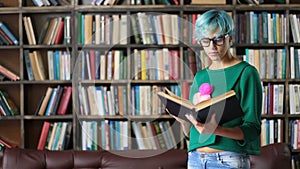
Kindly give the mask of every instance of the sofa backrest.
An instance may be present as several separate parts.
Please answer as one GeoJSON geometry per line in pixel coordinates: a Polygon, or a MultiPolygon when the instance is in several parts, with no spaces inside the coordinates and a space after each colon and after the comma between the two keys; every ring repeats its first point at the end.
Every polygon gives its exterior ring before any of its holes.
{"type": "MultiPolygon", "coordinates": [[[[97,168],[106,169],[183,169],[187,168],[187,154],[186,150],[170,150],[166,151],[160,150],[139,150],[117,151],[78,151],[74,150],[56,151],[42,151],[26,149],[11,148],[0,152],[0,169],[99,169],[97,168]]],[[[258,156],[250,156],[251,164],[251,169],[291,169],[291,153],[287,144],[283,143],[276,143],[265,146],[261,148],[261,154],[258,156]]]]}
{"type": "Polygon", "coordinates": [[[13,148],[4,150],[3,154],[2,165],[3,169],[99,169],[97,168],[106,169],[153,169],[185,169],[186,165],[187,155],[186,150],[170,150],[166,151],[146,150],[115,151],[108,152],[106,151],[77,151],[73,150],[57,151],[43,151],[24,149],[13,148]]]}

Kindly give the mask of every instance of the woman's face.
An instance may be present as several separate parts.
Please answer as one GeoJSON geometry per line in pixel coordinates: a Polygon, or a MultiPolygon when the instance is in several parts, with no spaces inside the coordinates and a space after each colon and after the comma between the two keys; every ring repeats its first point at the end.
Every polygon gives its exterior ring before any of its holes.
{"type": "Polygon", "coordinates": [[[229,52],[231,36],[230,36],[227,34],[216,37],[215,34],[216,30],[209,35],[208,36],[201,39],[200,42],[203,47],[203,48],[207,55],[211,60],[212,61],[220,61],[224,59],[225,58],[230,56],[228,52],[229,52]]]}

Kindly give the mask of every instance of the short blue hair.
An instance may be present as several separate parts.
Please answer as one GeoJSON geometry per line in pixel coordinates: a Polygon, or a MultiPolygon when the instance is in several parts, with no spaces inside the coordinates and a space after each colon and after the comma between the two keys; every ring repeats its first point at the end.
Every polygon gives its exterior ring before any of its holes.
{"type": "Polygon", "coordinates": [[[213,9],[206,12],[200,15],[197,19],[195,24],[195,28],[194,32],[196,41],[197,40],[199,40],[207,36],[216,30],[218,30],[215,35],[220,36],[225,34],[232,35],[234,30],[234,23],[232,18],[226,11],[213,9]]]}

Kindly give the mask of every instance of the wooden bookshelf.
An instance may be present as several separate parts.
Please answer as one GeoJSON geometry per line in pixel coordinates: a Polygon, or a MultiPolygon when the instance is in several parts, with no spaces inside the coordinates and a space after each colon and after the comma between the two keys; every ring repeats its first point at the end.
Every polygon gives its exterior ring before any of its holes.
{"type": "MultiPolygon", "coordinates": [[[[72,122],[73,127],[71,141],[71,149],[83,149],[82,138],[85,134],[82,127],[82,123],[96,121],[99,125],[101,121],[128,122],[128,149],[139,149],[131,123],[135,121],[140,122],[169,121],[178,144],[176,148],[186,148],[185,142],[182,138],[178,123],[166,114],[155,114],[135,115],[136,111],[132,106],[136,106],[133,102],[133,95],[132,90],[138,86],[147,86],[151,88],[155,86],[179,86],[183,89],[184,83],[191,84],[192,80],[186,70],[188,63],[180,62],[177,80],[169,79],[148,77],[144,79],[138,76],[134,70],[134,64],[135,52],[155,52],[159,50],[176,51],[179,59],[184,60],[184,56],[188,48],[196,51],[200,50],[199,45],[191,43],[191,36],[179,31],[185,31],[186,27],[192,26],[191,21],[181,20],[178,30],[180,35],[186,35],[178,38],[177,42],[161,44],[157,43],[135,43],[134,35],[132,34],[131,17],[141,13],[151,14],[158,16],[165,14],[174,15],[184,19],[204,12],[209,9],[223,9],[232,14],[237,28],[238,24],[237,16],[251,11],[258,13],[264,12],[284,14],[286,18],[286,42],[274,43],[244,43],[234,42],[232,47],[235,54],[245,55],[245,49],[286,49],[286,78],[263,78],[262,81],[265,87],[269,84],[284,84],[284,107],[282,115],[262,115],[263,119],[283,119],[283,142],[290,143],[289,125],[290,121],[300,118],[299,114],[290,114],[289,84],[299,84],[299,79],[290,77],[290,48],[300,49],[300,44],[293,41],[288,14],[299,14],[300,8],[299,3],[287,0],[286,4],[266,4],[256,5],[238,4],[236,0],[231,1],[224,5],[196,5],[184,4],[185,1],[181,0],[179,5],[167,5],[163,4],[153,5],[131,5],[131,0],[125,0],[115,5],[91,5],[88,0],[74,0],[68,5],[36,7],[32,0],[0,0],[5,5],[0,9],[1,21],[5,22],[19,41],[19,45],[0,45],[0,56],[6,59],[1,59],[0,64],[10,69],[22,78],[18,81],[0,81],[0,89],[6,91],[19,108],[21,114],[14,116],[0,116],[0,136],[20,147],[36,149],[44,121],[55,122],[72,122]],[[81,17],[87,15],[99,15],[116,16],[127,15],[126,36],[127,43],[113,43],[95,43],[87,44],[80,39],[80,26],[82,22],[81,17]],[[126,101],[123,109],[127,110],[125,115],[114,114],[104,115],[95,115],[85,114],[80,108],[81,103],[78,97],[80,92],[76,89],[83,86],[89,86],[106,87],[109,91],[111,86],[123,86],[126,90],[123,97],[126,101]],[[107,77],[107,71],[105,79],[82,79],[82,73],[83,51],[88,53],[94,50],[106,55],[108,51],[122,51],[126,59],[121,63],[125,75],[117,79],[107,77]],[[49,44],[38,43],[34,45],[29,45],[25,30],[23,17],[31,17],[36,40],[38,41],[49,17],[70,17],[70,33],[71,39],[69,43],[62,42],[58,44],[49,44]],[[59,86],[73,86],[73,101],[69,103],[67,115],[39,116],[35,115],[40,102],[48,87],[55,87],[59,86]],[[72,69],[72,80],[49,80],[47,51],[68,51],[71,55],[70,65],[72,69]],[[27,69],[25,63],[24,50],[40,52],[47,77],[46,80],[28,80],[27,69]]],[[[113,128],[114,132],[118,134],[118,130],[113,128]]]]}

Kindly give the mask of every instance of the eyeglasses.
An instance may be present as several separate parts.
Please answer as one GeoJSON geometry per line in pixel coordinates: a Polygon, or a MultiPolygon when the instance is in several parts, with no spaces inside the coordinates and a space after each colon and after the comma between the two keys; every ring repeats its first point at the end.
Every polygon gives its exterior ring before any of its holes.
{"type": "Polygon", "coordinates": [[[226,35],[218,37],[210,38],[204,38],[197,42],[203,46],[201,47],[206,47],[210,46],[210,43],[212,40],[213,44],[214,44],[218,46],[223,46],[224,44],[225,39],[229,36],[227,33],[226,35]]]}

